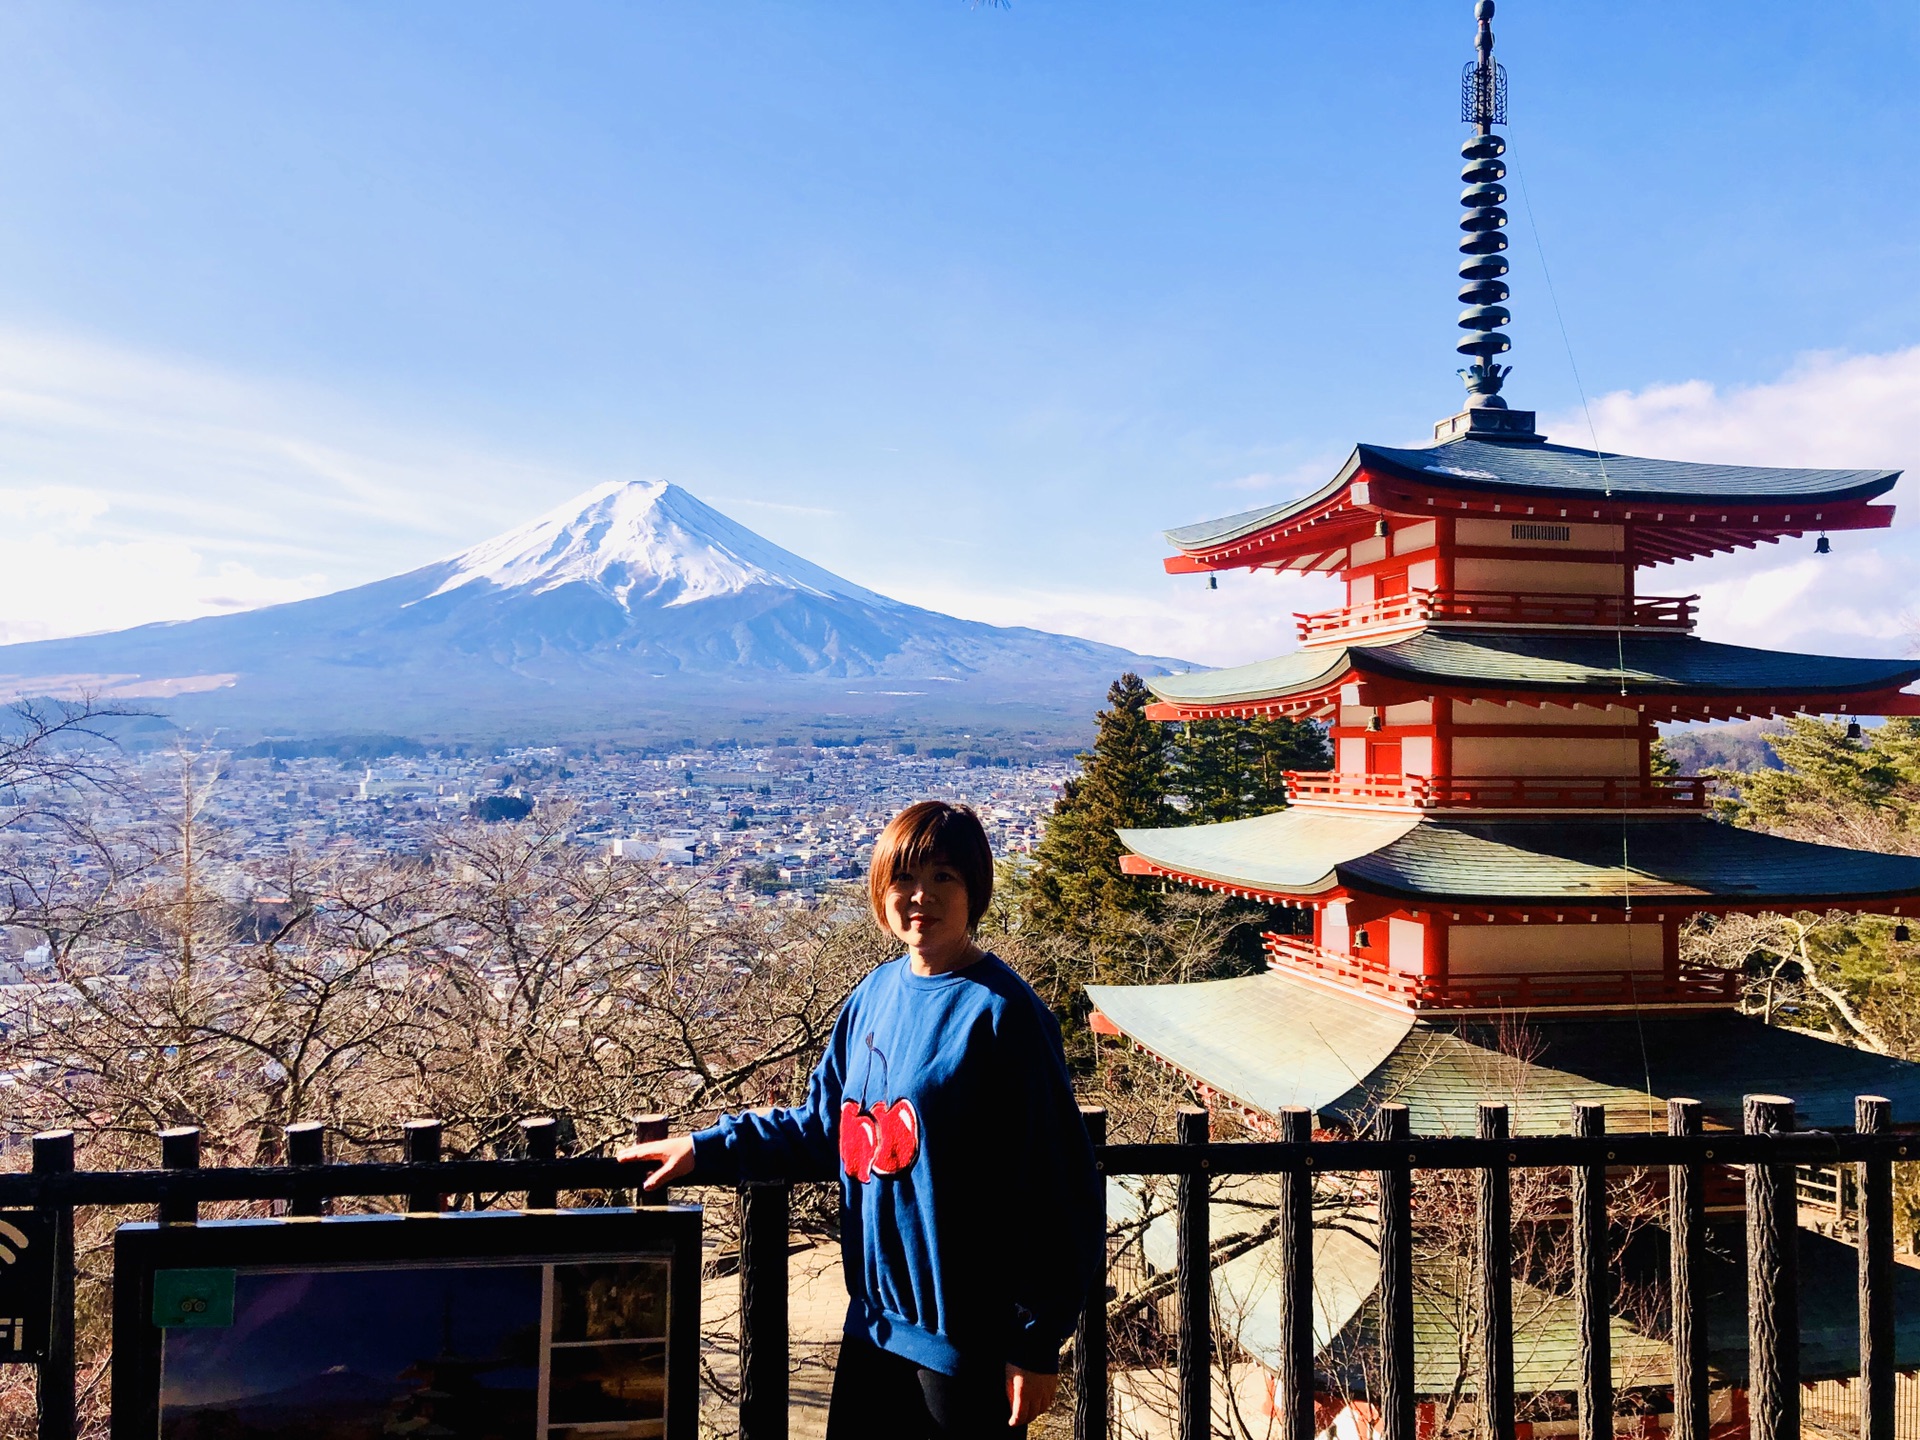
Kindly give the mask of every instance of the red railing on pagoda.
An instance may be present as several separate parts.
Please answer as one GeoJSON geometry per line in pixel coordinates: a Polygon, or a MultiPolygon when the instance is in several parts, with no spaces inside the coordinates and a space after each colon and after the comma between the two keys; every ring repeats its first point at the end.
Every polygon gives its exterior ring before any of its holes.
{"type": "Polygon", "coordinates": [[[1617,1006],[1654,1003],[1732,1006],[1738,1002],[1742,977],[1738,971],[1684,965],[1673,979],[1658,971],[1594,970],[1458,977],[1440,981],[1394,969],[1383,960],[1328,950],[1300,937],[1264,933],[1269,970],[1323,980],[1416,1009],[1519,1009],[1617,1006]]]}
{"type": "Polygon", "coordinates": [[[1697,596],[1624,598],[1620,596],[1583,594],[1413,590],[1407,594],[1318,613],[1295,613],[1297,633],[1304,644],[1362,631],[1411,627],[1432,622],[1624,628],[1692,629],[1697,596]]]}
{"type": "Polygon", "coordinates": [[[1432,1004],[1437,989],[1423,976],[1395,971],[1382,960],[1328,950],[1304,938],[1267,932],[1262,935],[1269,969],[1327,980],[1414,1007],[1432,1004]]]}
{"type": "Polygon", "coordinates": [[[1346,772],[1287,772],[1286,779],[1290,803],[1339,803],[1421,809],[1446,808],[1612,810],[1702,810],[1708,802],[1712,779],[1703,776],[1615,777],[1540,776],[1458,777],[1374,775],[1346,772]]]}

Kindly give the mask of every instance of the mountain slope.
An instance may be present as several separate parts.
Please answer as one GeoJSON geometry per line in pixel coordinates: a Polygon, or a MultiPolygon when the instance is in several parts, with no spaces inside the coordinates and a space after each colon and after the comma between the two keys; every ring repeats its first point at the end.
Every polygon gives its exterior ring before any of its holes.
{"type": "Polygon", "coordinates": [[[287,605],[107,634],[0,647],[0,693],[70,693],[81,688],[148,700],[180,723],[288,733],[395,732],[429,737],[562,735],[679,727],[690,733],[747,712],[804,719],[902,714],[923,724],[1081,730],[1108,682],[1125,668],[1156,674],[1185,665],[1070,637],[970,622],[901,603],[852,583],[756,535],[672,484],[632,482],[604,485],[543,516],[440,562],[382,581],[287,605]]]}

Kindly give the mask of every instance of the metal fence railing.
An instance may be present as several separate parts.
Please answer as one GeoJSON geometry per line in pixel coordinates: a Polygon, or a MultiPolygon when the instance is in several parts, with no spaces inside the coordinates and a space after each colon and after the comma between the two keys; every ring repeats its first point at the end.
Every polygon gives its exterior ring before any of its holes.
{"type": "MultiPolygon", "coordinates": [[[[1211,1143],[1206,1110],[1182,1109],[1173,1143],[1107,1144],[1105,1111],[1084,1111],[1101,1175],[1175,1177],[1177,1435],[1183,1440],[1207,1437],[1211,1394],[1209,1183],[1217,1177],[1263,1175],[1278,1179],[1279,1340],[1273,1404],[1283,1440],[1310,1440],[1315,1433],[1314,1182],[1323,1175],[1370,1175],[1378,1198],[1380,1393],[1369,1398],[1381,1440],[1416,1440],[1413,1261],[1415,1172],[1433,1169],[1474,1173],[1474,1384],[1492,1440],[1515,1440],[1511,1235],[1512,1173],[1537,1168],[1569,1171],[1568,1224],[1579,1325],[1576,1407],[1580,1440],[1607,1440],[1614,1432],[1608,1286],[1607,1170],[1633,1166],[1666,1171],[1674,1440],[1708,1440],[1708,1369],[1698,1287],[1705,1238],[1704,1173],[1709,1166],[1744,1169],[1748,1319],[1747,1411],[1753,1440],[1786,1440],[1801,1433],[1795,1167],[1849,1165],[1856,1168],[1860,1358],[1858,1381],[1807,1390],[1808,1403],[1853,1414],[1861,1440],[1895,1440],[1892,1169],[1920,1140],[1894,1131],[1888,1100],[1860,1097],[1852,1132],[1797,1131],[1790,1099],[1747,1096],[1743,1132],[1705,1131],[1698,1101],[1670,1100],[1667,1134],[1607,1134],[1601,1105],[1575,1105],[1571,1135],[1510,1137],[1506,1105],[1481,1103],[1474,1137],[1412,1138],[1405,1106],[1384,1105],[1369,1139],[1314,1140],[1307,1109],[1282,1110],[1279,1141],[1211,1143]]],[[[319,1215],[330,1197],[405,1196],[409,1210],[440,1211],[447,1196],[525,1195],[528,1209],[553,1209],[566,1191],[632,1189],[636,1167],[597,1157],[555,1158],[553,1121],[526,1122],[527,1158],[441,1161],[438,1123],[408,1126],[405,1163],[323,1164],[318,1127],[294,1128],[285,1167],[200,1168],[197,1130],[164,1132],[161,1169],[76,1172],[71,1131],[35,1136],[31,1171],[0,1174],[0,1208],[39,1208],[51,1216],[55,1239],[53,1317],[39,1388],[39,1440],[72,1440],[75,1416],[73,1213],[80,1206],[154,1206],[161,1221],[193,1224],[203,1201],[284,1201],[290,1214],[319,1215]]],[[[740,1430],[744,1440],[784,1440],[788,1430],[788,1185],[763,1182],[741,1190],[740,1430]]],[[[1072,1350],[1075,1437],[1094,1440],[1110,1433],[1106,1274],[1093,1282],[1072,1350]]]]}

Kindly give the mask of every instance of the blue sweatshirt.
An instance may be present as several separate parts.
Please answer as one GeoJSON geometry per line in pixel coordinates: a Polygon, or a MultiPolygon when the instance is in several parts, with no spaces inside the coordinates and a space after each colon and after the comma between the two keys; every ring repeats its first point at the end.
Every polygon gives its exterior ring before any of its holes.
{"type": "Polygon", "coordinates": [[[800,1107],[732,1116],[695,1135],[695,1181],[725,1183],[744,1179],[841,1180],[843,1261],[850,1302],[845,1329],[941,1374],[1009,1362],[1036,1373],[1057,1371],[1060,1347],[1074,1326],[1102,1244],[1091,1148],[1076,1106],[1055,1018],[1023,979],[991,954],[961,970],[935,976],[915,975],[906,956],[878,967],[850,995],[800,1107]]]}

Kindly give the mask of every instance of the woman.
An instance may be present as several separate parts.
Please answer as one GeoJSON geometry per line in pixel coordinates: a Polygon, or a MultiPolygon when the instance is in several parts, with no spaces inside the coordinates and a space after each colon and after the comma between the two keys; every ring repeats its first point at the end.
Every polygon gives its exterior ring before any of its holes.
{"type": "Polygon", "coordinates": [[[871,912],[907,953],[873,971],[849,996],[800,1107],[729,1117],[693,1135],[624,1147],[621,1159],[657,1162],[648,1189],[681,1179],[724,1184],[745,1179],[841,1179],[843,1262],[850,1301],[830,1405],[827,1440],[1020,1436],[1056,1395],[1059,1349],[1076,1321],[1101,1241],[1091,1150],[1070,1087],[1059,1030],[1049,1010],[1015,972],[975,943],[974,932],[992,894],[993,858],[979,819],[967,808],[929,800],[909,807],[888,825],[875,846],[869,878],[871,912]]]}

